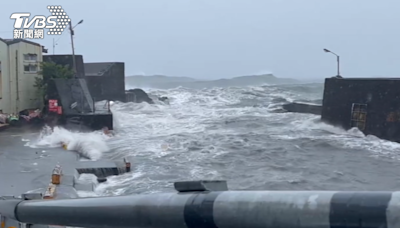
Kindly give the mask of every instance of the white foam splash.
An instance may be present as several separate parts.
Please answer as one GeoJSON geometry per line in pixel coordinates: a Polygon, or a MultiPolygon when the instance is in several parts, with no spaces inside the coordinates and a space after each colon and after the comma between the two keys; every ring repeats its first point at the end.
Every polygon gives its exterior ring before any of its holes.
{"type": "MultiPolygon", "coordinates": [[[[229,129],[207,129],[214,120],[224,123],[225,119],[248,115],[260,116],[264,117],[271,115],[266,107],[241,107],[229,106],[240,102],[240,98],[236,94],[244,89],[238,88],[220,88],[204,89],[197,92],[190,89],[180,87],[176,89],[166,90],[151,90],[146,92],[156,93],[160,96],[167,96],[170,100],[170,105],[163,104],[131,103],[115,103],[112,107],[114,118],[114,126],[117,136],[109,139],[109,146],[122,156],[144,157],[148,161],[157,161],[161,159],[171,159],[171,162],[184,163],[198,161],[212,157],[216,157],[228,153],[222,144],[229,140],[216,141],[207,139],[208,134],[221,133],[220,137],[227,137],[235,130],[229,129]],[[187,151],[190,146],[198,146],[200,151],[191,153],[187,151]],[[224,136],[224,132],[229,133],[224,136]]],[[[124,193],[127,188],[147,189],[147,191],[154,191],[151,187],[163,185],[170,186],[171,179],[153,180],[148,177],[154,175],[155,167],[150,166],[146,163],[134,162],[133,175],[127,175],[109,178],[107,182],[101,184],[95,189],[99,194],[116,195],[124,193]],[[128,185],[135,183],[135,188],[128,185]]],[[[204,168],[198,166],[188,167],[188,176],[181,179],[196,179],[208,177],[219,178],[220,174],[217,170],[204,168]]],[[[162,169],[163,164],[159,164],[158,168],[162,169]]],[[[259,87],[254,90],[261,90],[259,87]]]]}
{"type": "Polygon", "coordinates": [[[34,148],[52,148],[61,147],[64,142],[67,146],[67,150],[75,151],[79,153],[83,156],[92,160],[97,160],[101,158],[103,153],[109,150],[105,140],[110,138],[99,132],[83,133],[70,131],[65,129],[61,127],[54,127],[53,132],[49,127],[45,127],[39,135],[38,139],[29,142],[25,145],[34,148]]]}
{"type": "Polygon", "coordinates": [[[371,153],[368,155],[374,157],[385,156],[393,159],[400,160],[400,155],[398,151],[400,150],[400,144],[395,142],[384,140],[372,135],[364,135],[359,129],[355,128],[347,130],[321,122],[319,116],[305,114],[287,113],[285,114],[278,114],[282,117],[289,116],[296,116],[295,120],[287,123],[289,124],[282,128],[286,134],[272,135],[276,138],[287,139],[295,139],[306,138],[323,141],[333,141],[338,146],[344,149],[359,149],[371,153]],[[316,132],[322,132],[326,132],[323,134],[319,134],[316,132]]]}

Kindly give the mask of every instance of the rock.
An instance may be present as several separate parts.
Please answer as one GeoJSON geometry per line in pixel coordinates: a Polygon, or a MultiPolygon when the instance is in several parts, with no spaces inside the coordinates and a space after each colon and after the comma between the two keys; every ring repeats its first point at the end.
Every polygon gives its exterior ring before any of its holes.
{"type": "Polygon", "coordinates": [[[146,102],[150,104],[154,104],[154,102],[148,95],[144,90],[140,89],[131,89],[126,91],[126,102],[133,102],[137,103],[146,102]]]}
{"type": "Polygon", "coordinates": [[[98,183],[103,183],[107,181],[107,178],[105,177],[101,177],[97,178],[97,180],[98,183]]]}
{"type": "Polygon", "coordinates": [[[163,102],[167,104],[169,104],[169,98],[168,97],[162,96],[163,97],[158,97],[158,100],[163,102]]]}
{"type": "Polygon", "coordinates": [[[169,98],[165,96],[160,97],[152,95],[151,98],[144,90],[136,88],[138,89],[131,89],[126,91],[126,102],[132,102],[137,103],[146,102],[150,104],[154,104],[155,103],[154,101],[156,100],[169,104],[169,98]]]}
{"type": "Polygon", "coordinates": [[[168,97],[162,96],[164,97],[161,97],[157,98],[161,101],[165,101],[168,100],[168,97]]]}

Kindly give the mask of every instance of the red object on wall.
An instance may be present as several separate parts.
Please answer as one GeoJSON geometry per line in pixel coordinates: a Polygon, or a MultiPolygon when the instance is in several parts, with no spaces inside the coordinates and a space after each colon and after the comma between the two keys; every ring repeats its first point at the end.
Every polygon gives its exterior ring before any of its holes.
{"type": "Polygon", "coordinates": [[[62,107],[60,106],[58,106],[57,112],[60,116],[62,113],[62,107]]]}
{"type": "Polygon", "coordinates": [[[54,99],[50,99],[49,102],[49,111],[52,112],[58,112],[58,100],[54,99]]]}
{"type": "Polygon", "coordinates": [[[54,99],[50,99],[49,102],[49,108],[52,109],[56,108],[58,105],[58,101],[54,99]]]}

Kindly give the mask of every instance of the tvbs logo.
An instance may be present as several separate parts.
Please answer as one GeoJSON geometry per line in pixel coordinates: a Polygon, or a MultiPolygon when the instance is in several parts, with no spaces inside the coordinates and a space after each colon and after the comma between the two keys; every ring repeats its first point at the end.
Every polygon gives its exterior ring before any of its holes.
{"type": "Polygon", "coordinates": [[[30,20],[29,18],[31,14],[29,13],[13,13],[9,18],[15,20],[14,25],[14,39],[44,39],[44,29],[48,29],[47,35],[61,35],[64,30],[71,21],[69,17],[66,13],[61,6],[47,6],[48,10],[50,11],[51,15],[46,17],[41,15],[35,16],[30,20]]]}

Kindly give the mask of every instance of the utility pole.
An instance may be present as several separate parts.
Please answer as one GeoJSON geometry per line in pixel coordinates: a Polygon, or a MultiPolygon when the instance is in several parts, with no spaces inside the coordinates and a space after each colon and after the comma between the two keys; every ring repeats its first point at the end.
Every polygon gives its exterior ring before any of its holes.
{"type": "Polygon", "coordinates": [[[77,74],[76,61],[75,57],[74,42],[73,35],[74,37],[74,28],[78,25],[84,22],[82,21],[84,20],[80,20],[73,28],[72,25],[71,21],[69,21],[69,25],[71,41],[72,54],[73,62],[73,67],[74,77],[77,78],[77,74]]]}
{"type": "Polygon", "coordinates": [[[323,49],[325,52],[330,53],[336,56],[337,62],[337,76],[340,76],[340,56],[333,52],[327,49],[323,49]]]}

